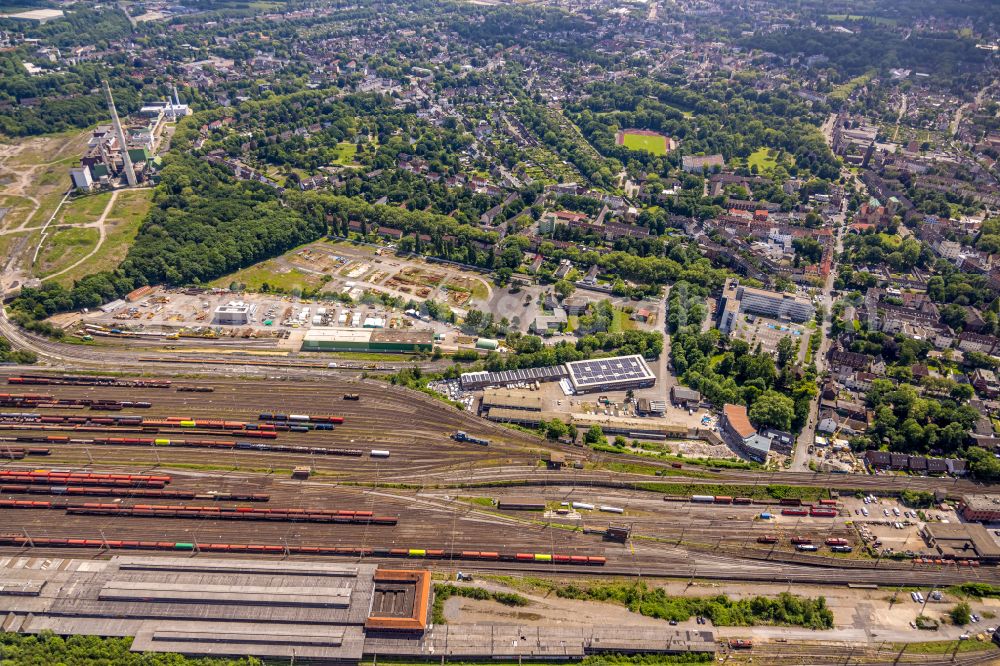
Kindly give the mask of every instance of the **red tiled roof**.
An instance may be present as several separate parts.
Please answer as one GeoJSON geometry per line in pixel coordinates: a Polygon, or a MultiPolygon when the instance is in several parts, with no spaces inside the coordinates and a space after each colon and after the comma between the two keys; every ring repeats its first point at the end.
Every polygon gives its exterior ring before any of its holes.
{"type": "Polygon", "coordinates": [[[723,412],[729,425],[741,438],[745,439],[752,436],[756,433],[756,429],[751,425],[746,408],[741,405],[725,404],[723,408],[723,412]]]}

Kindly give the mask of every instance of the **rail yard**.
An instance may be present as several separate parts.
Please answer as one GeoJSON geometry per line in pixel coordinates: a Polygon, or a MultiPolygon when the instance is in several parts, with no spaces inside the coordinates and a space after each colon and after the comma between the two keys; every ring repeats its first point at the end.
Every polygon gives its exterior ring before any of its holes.
{"type": "Polygon", "coordinates": [[[608,571],[727,576],[727,571],[764,580],[876,580],[885,569],[916,583],[929,576],[954,580],[1000,580],[993,568],[962,560],[874,560],[852,553],[861,542],[850,515],[835,498],[809,501],[698,494],[698,484],[756,485],[774,483],[864,488],[865,479],[784,475],[777,478],[738,472],[673,469],[669,482],[691,485],[691,495],[670,494],[643,487],[656,477],[609,471],[577,449],[551,443],[471,417],[422,395],[370,380],[346,379],[322,382],[189,380],[24,373],[9,376],[0,403],[0,452],[4,453],[0,490],[6,549],[164,549],[167,542],[198,551],[468,561],[469,565],[572,570],[575,564],[597,565],[608,571]],[[551,450],[570,452],[584,463],[577,469],[541,470],[541,459],[551,450]],[[502,500],[515,494],[537,496],[543,511],[510,510],[502,500]],[[632,540],[610,538],[608,527],[627,523],[632,540]],[[455,439],[458,430],[490,442],[485,446],[455,439]],[[307,479],[291,478],[295,468],[308,468],[307,479]]]}
{"type": "MultiPolygon", "coordinates": [[[[129,377],[28,372],[7,374],[0,403],[0,557],[113,559],[133,557],[253,558],[259,561],[358,563],[483,574],[546,575],[556,577],[633,576],[806,585],[905,585],[919,588],[974,582],[1000,584],[1000,570],[975,558],[872,558],[852,507],[855,491],[892,491],[933,488],[953,496],[975,486],[968,481],[712,470],[696,465],[660,464],[661,477],[614,466],[629,456],[591,452],[490,423],[416,392],[357,376],[314,381],[286,378],[238,380],[200,376],[129,377]],[[774,484],[803,489],[802,497],[769,497],[758,491],[774,484]],[[559,451],[577,464],[547,470],[545,461],[559,451]],[[704,491],[721,486],[733,494],[704,491]]],[[[779,663],[796,663],[808,647],[781,649],[773,645],[753,649],[779,663]]]]}

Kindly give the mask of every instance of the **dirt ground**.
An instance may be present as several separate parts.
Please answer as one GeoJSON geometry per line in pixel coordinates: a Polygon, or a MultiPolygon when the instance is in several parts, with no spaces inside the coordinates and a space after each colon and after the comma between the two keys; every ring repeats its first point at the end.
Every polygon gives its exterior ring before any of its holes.
{"type": "MultiPolygon", "coordinates": [[[[846,636],[867,637],[871,640],[934,640],[952,638],[963,632],[976,633],[997,625],[998,620],[987,615],[1000,615],[1000,600],[969,600],[975,614],[987,613],[980,622],[963,628],[947,624],[946,615],[958,600],[946,592],[942,600],[924,605],[913,602],[908,590],[881,589],[873,590],[842,587],[694,582],[690,585],[684,581],[649,581],[646,585],[663,588],[670,595],[707,596],[725,594],[734,599],[756,596],[775,596],[783,592],[809,597],[823,596],[834,615],[834,631],[846,636]],[[942,628],[935,632],[921,632],[910,627],[910,623],[921,613],[942,622],[942,628]]],[[[481,579],[472,584],[494,591],[516,591],[531,601],[526,607],[509,607],[495,602],[452,597],[444,604],[445,617],[450,624],[512,624],[538,626],[592,626],[597,623],[637,627],[668,626],[665,621],[639,615],[614,604],[564,599],[550,593],[520,590],[489,580],[481,579]]],[[[754,633],[764,637],[775,633],[775,628],[721,628],[719,633],[754,633]]],[[[683,628],[700,628],[693,618],[678,625],[683,628]]],[[[928,589],[923,591],[925,597],[930,596],[928,589]]]]}

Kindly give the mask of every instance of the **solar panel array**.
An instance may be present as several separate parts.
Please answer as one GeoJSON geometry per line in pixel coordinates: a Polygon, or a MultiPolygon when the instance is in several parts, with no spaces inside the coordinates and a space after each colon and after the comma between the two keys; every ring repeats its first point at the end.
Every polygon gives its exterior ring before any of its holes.
{"type": "Polygon", "coordinates": [[[464,373],[460,378],[462,389],[471,390],[488,386],[503,386],[525,382],[542,381],[554,381],[567,376],[568,372],[565,365],[561,365],[494,372],[480,372],[464,373]]]}
{"type": "Polygon", "coordinates": [[[567,364],[573,382],[576,387],[583,387],[610,384],[619,382],[648,380],[654,378],[643,358],[638,355],[627,356],[579,361],[575,361],[567,364]]]}

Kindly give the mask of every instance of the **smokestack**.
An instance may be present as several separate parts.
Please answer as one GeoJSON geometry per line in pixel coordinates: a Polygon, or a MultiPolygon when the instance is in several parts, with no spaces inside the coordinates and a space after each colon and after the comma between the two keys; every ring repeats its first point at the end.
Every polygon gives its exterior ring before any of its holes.
{"type": "Polygon", "coordinates": [[[126,140],[116,109],[109,84],[105,79],[104,86],[108,104],[123,160],[127,181],[129,186],[137,186],[137,180],[131,160],[128,152],[126,140]]]}

